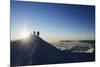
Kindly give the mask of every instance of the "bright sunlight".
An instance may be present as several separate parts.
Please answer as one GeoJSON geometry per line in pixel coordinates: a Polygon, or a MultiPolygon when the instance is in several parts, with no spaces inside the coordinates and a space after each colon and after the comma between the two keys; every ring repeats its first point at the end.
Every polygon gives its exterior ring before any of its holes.
{"type": "Polygon", "coordinates": [[[27,29],[23,29],[20,34],[21,36],[21,38],[26,39],[29,35],[30,34],[28,30],[27,29]]]}

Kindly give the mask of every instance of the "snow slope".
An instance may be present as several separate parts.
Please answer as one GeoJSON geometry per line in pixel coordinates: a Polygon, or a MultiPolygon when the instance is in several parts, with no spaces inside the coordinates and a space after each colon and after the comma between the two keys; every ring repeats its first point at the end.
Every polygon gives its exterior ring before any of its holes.
{"type": "MultiPolygon", "coordinates": [[[[11,56],[10,54],[11,60],[11,66],[19,66],[34,65],[49,64],[63,63],[78,62],[94,61],[95,59],[95,55],[94,51],[93,53],[72,53],[68,51],[69,49],[70,49],[73,47],[69,47],[68,49],[68,50],[67,50],[62,51],[54,46],[48,43],[38,36],[35,36],[31,35],[30,37],[25,40],[21,40],[11,41],[11,56]]],[[[91,47],[90,45],[89,47],[91,47]]]]}

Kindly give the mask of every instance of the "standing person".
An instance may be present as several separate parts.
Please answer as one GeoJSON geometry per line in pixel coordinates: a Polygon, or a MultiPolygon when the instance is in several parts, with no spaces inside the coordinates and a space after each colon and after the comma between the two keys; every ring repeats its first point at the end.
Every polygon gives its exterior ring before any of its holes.
{"type": "Polygon", "coordinates": [[[41,35],[40,34],[39,30],[37,33],[37,36],[41,35]]]}
{"type": "Polygon", "coordinates": [[[35,31],[33,31],[34,36],[35,35],[35,31]]]}

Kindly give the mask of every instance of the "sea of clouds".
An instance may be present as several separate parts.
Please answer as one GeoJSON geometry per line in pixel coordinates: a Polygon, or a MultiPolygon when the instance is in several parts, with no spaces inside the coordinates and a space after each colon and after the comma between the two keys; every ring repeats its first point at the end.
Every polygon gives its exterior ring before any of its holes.
{"type": "Polygon", "coordinates": [[[94,49],[94,44],[82,42],[78,42],[75,41],[71,42],[58,42],[51,44],[62,51],[66,51],[64,50],[71,51],[73,53],[93,53],[94,49]]]}

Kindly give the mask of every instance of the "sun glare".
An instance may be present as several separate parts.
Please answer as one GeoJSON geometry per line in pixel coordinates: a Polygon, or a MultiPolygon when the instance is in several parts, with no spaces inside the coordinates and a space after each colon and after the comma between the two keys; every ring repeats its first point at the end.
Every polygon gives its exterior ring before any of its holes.
{"type": "Polygon", "coordinates": [[[27,30],[22,30],[21,33],[21,38],[26,39],[29,35],[29,31],[27,30]]]}

